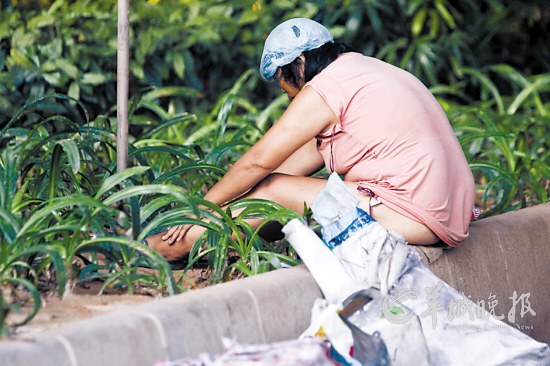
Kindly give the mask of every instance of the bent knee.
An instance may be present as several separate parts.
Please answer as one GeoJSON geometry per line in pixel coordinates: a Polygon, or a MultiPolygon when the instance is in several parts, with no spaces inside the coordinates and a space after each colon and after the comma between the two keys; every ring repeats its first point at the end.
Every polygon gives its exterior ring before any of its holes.
{"type": "Polygon", "coordinates": [[[287,175],[279,173],[271,173],[261,181],[251,190],[250,195],[251,196],[259,198],[270,199],[277,197],[280,192],[284,179],[287,175]]]}

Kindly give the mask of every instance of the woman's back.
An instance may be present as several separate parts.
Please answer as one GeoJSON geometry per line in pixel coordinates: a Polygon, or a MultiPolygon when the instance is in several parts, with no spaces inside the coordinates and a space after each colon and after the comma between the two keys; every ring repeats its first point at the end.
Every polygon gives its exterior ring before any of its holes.
{"type": "Polygon", "coordinates": [[[357,182],[373,191],[385,205],[394,210],[425,224],[449,245],[457,245],[466,238],[475,195],[473,178],[461,148],[442,108],[427,88],[411,74],[387,63],[356,53],[345,53],[327,67],[307,84],[315,89],[327,102],[339,119],[338,125],[319,136],[319,149],[329,169],[333,160],[334,171],[345,175],[345,180],[357,182]]]}

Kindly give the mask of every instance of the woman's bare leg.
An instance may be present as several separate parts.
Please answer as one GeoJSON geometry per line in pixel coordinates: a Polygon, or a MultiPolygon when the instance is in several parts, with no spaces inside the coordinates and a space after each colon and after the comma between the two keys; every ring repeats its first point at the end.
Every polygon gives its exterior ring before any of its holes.
{"type": "MultiPolygon", "coordinates": [[[[304,203],[309,207],[327,183],[326,179],[295,176],[273,173],[261,182],[243,198],[260,198],[270,200],[303,214],[304,203]]],[[[360,200],[360,207],[369,213],[386,228],[401,234],[409,243],[427,245],[435,243],[439,240],[428,227],[393,210],[384,205],[377,205],[369,209],[370,197],[357,191],[357,184],[352,182],[345,182],[360,200]]],[[[179,260],[190,251],[194,243],[206,229],[196,225],[189,230],[184,239],[171,245],[166,241],[162,240],[162,232],[147,238],[148,244],[168,260],[179,260]]],[[[253,226],[258,226],[261,220],[250,220],[253,226]]]]}
{"type": "MultiPolygon", "coordinates": [[[[278,203],[283,206],[294,210],[303,214],[304,202],[309,206],[326,184],[326,180],[317,178],[292,176],[283,174],[273,173],[261,182],[243,198],[258,198],[270,200],[278,203]]],[[[161,237],[166,233],[164,232],[158,233],[147,238],[147,242],[149,246],[170,261],[178,260],[185,256],[191,249],[195,242],[205,230],[203,227],[196,225],[190,229],[182,240],[176,242],[171,245],[161,237]]],[[[257,227],[261,222],[261,220],[256,219],[249,221],[252,226],[257,227]]]]}

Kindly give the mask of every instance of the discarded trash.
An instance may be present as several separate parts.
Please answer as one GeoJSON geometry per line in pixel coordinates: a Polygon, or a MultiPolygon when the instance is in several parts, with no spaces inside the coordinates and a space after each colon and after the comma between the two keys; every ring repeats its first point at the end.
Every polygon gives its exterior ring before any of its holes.
{"type": "Polygon", "coordinates": [[[318,338],[307,338],[303,339],[274,343],[267,345],[243,345],[232,342],[230,340],[224,339],[226,351],[217,356],[213,356],[206,354],[202,354],[196,357],[183,359],[177,361],[159,364],[157,366],[241,366],[253,365],[258,366],[335,366],[335,364],[329,356],[330,344],[325,340],[318,338]]]}
{"type": "Polygon", "coordinates": [[[339,259],[334,254],[313,231],[299,220],[292,220],[283,229],[286,237],[298,254],[302,259],[307,258],[306,265],[318,284],[329,303],[336,303],[343,300],[350,294],[360,289],[352,279],[351,275],[341,264],[339,259]]]}
{"type": "Polygon", "coordinates": [[[423,265],[418,255],[399,235],[389,232],[358,207],[358,200],[334,172],[312,207],[314,217],[323,227],[322,231],[324,242],[312,238],[306,225],[298,220],[293,220],[282,229],[320,286],[325,298],[316,302],[312,310],[312,323],[301,337],[321,336],[327,338],[347,364],[354,364],[431,365],[535,365],[550,364],[550,350],[547,344],[538,342],[494,317],[445,283],[423,265]],[[389,361],[383,353],[374,356],[357,353],[358,338],[375,337],[377,334],[385,344],[389,361]],[[344,320],[339,316],[353,300],[361,297],[370,299],[344,320]],[[326,247],[336,257],[337,262],[327,254],[326,247]],[[351,282],[345,285],[346,277],[351,282]]]}

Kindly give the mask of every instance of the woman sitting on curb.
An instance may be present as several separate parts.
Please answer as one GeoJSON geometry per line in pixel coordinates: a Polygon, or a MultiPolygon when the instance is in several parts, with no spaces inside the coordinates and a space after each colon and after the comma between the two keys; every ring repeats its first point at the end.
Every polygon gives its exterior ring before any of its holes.
{"type": "MultiPolygon", "coordinates": [[[[336,171],[361,200],[360,206],[385,227],[400,234],[411,244],[431,245],[441,240],[449,246],[459,246],[467,236],[475,198],[474,180],[463,152],[443,110],[429,90],[410,73],[384,62],[355,52],[343,43],[335,42],[328,29],[313,20],[298,18],[283,22],[272,31],[265,42],[260,68],[261,75],[267,80],[276,80],[291,102],[281,118],[227,172],[223,178],[208,191],[204,198],[220,206],[238,197],[268,199],[299,212],[311,204],[326,184],[326,180],[309,176],[325,166],[330,173],[336,171]]],[[[205,228],[199,226],[181,225],[147,238],[147,244],[171,261],[180,260],[188,253],[205,228]]]]}

